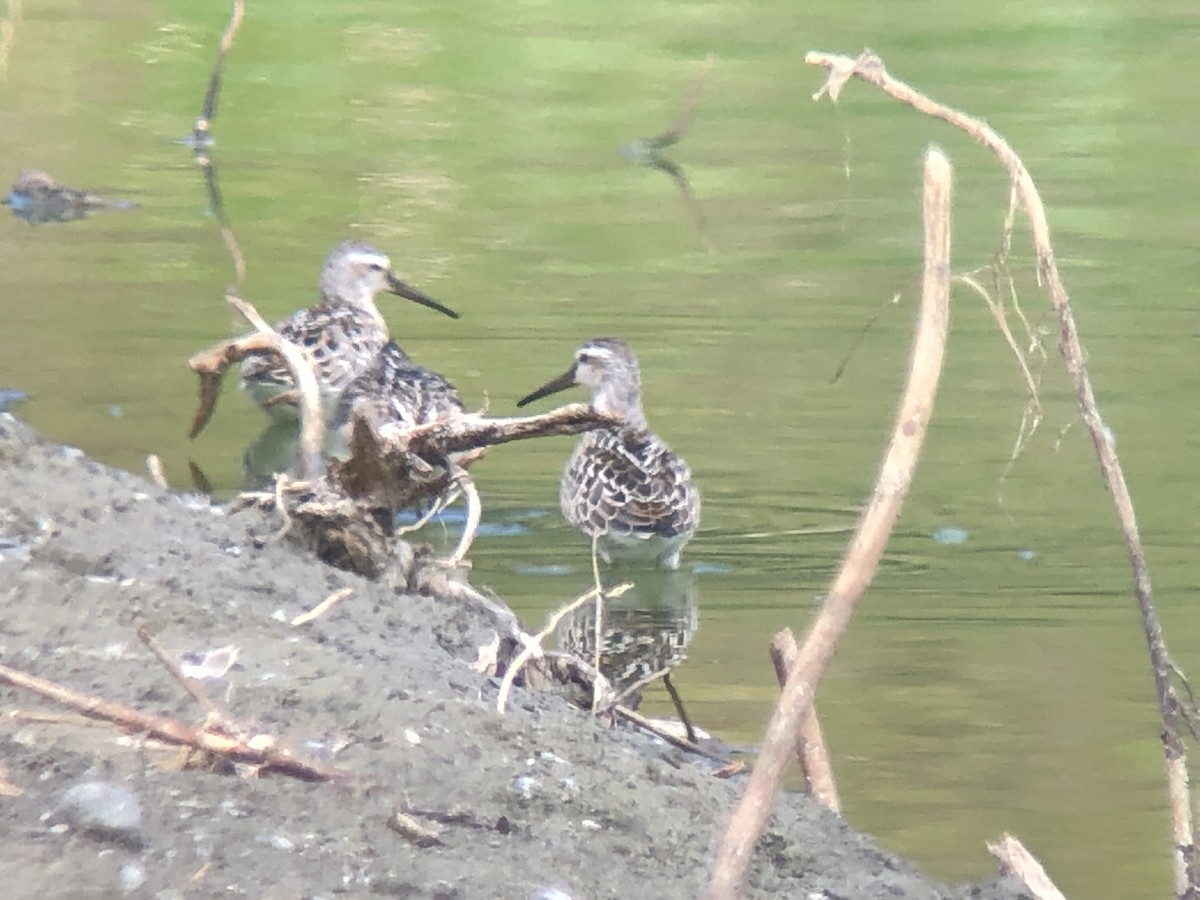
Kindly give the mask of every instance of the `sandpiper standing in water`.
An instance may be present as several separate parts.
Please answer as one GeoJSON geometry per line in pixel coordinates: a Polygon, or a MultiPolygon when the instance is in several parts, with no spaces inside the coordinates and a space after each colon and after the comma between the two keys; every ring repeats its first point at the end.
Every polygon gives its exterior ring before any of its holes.
{"type": "MultiPolygon", "coordinates": [[[[320,302],[315,306],[298,311],[275,327],[282,337],[306,349],[312,357],[322,396],[322,408],[327,419],[333,413],[344,390],[373,365],[390,338],[387,323],[376,308],[375,297],[385,290],[457,319],[458,313],[400,280],[392,271],[389,258],[383,252],[361,241],[345,241],[333,249],[325,260],[319,283],[320,302]]],[[[285,362],[271,353],[247,357],[241,367],[241,384],[258,404],[275,417],[296,417],[296,404],[279,402],[295,385],[285,362]]]]}
{"type": "Polygon", "coordinates": [[[654,559],[669,570],[678,568],[681,550],[699,527],[700,495],[685,461],[649,430],[640,397],[640,372],[636,356],[625,342],[612,338],[600,338],[586,342],[576,351],[574,364],[565,373],[520,400],[518,407],[578,384],[591,390],[593,409],[618,419],[618,426],[585,432],[567,463],[560,486],[560,504],[563,515],[572,525],[593,539],[600,557],[608,564],[615,557],[654,559]]]}

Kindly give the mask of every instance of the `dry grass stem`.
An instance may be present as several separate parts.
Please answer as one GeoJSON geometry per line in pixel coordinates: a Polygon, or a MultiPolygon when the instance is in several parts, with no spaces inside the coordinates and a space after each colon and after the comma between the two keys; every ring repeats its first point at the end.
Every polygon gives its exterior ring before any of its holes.
{"type": "Polygon", "coordinates": [[[332,593],[312,609],[293,618],[290,623],[294,627],[304,626],[325,614],[337,604],[351,596],[355,590],[351,587],[346,587],[332,593]]]}
{"type": "Polygon", "coordinates": [[[1045,285],[1059,324],[1059,349],[1074,387],[1080,416],[1091,438],[1105,485],[1111,495],[1124,538],[1132,575],[1133,592],[1141,617],[1162,725],[1161,733],[1172,835],[1172,871],[1176,897],[1200,897],[1200,866],[1195,864],[1195,829],[1191,807],[1183,733],[1192,711],[1180,701],[1173,678],[1183,680],[1172,663],[1154,601],[1151,580],[1132,500],[1112,437],[1099,411],[1068,293],[1058,270],[1042,197],[1025,165],[1007,141],[983,121],[935,101],[890,75],[877,55],[867,50],[855,58],[821,52],[808,52],[806,62],[829,70],[827,81],[813,99],[828,93],[834,100],[850,77],[857,77],[924,114],[942,120],[963,131],[994,154],[1006,170],[1012,187],[1003,248],[1011,242],[1010,220],[1015,220],[1016,208],[1023,208],[1030,226],[1039,285],[1045,285]]]}
{"type": "Polygon", "coordinates": [[[1019,840],[1006,832],[997,843],[986,843],[987,849],[997,860],[1002,874],[1011,876],[1023,883],[1036,900],[1066,900],[1065,896],[1054,884],[1039,861],[1029,852],[1019,840]]]}
{"type": "Polygon", "coordinates": [[[462,536],[453,554],[446,560],[446,564],[452,567],[460,566],[472,544],[482,518],[482,502],[473,481],[465,470],[452,464],[452,476],[454,484],[467,500],[468,512],[462,536]]]}
{"type": "MultiPolygon", "coordinates": [[[[814,702],[809,714],[805,717],[796,749],[797,758],[804,776],[807,792],[826,808],[840,815],[840,801],[828,751],[817,715],[814,702]]],[[[770,647],[770,654],[781,689],[786,684],[789,672],[800,651],[791,628],[784,628],[773,637],[770,647]]]]}
{"type": "Polygon", "coordinates": [[[712,900],[734,900],[741,895],[751,855],[775,800],[783,774],[812,705],[815,688],[851,618],[856,605],[870,583],[910,485],[932,413],[944,355],[949,318],[950,265],[950,204],[952,173],[950,162],[940,150],[931,147],[925,154],[924,204],[925,252],[921,307],[910,363],[908,383],[900,403],[893,432],[871,498],[863,514],[839,572],[794,661],[770,721],[759,756],[742,799],[732,815],[718,851],[708,894],[712,900]]]}

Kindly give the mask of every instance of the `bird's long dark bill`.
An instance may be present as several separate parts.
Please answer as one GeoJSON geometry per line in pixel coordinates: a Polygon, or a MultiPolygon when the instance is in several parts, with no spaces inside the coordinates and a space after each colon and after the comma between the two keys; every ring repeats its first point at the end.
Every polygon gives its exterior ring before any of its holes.
{"type": "Polygon", "coordinates": [[[561,375],[519,400],[516,405],[520,408],[525,406],[534,401],[566,389],[576,384],[576,377],[575,366],[561,375]]]}
{"type": "Polygon", "coordinates": [[[458,313],[405,283],[393,275],[388,273],[388,289],[393,293],[437,311],[451,318],[460,318],[458,313]]]}

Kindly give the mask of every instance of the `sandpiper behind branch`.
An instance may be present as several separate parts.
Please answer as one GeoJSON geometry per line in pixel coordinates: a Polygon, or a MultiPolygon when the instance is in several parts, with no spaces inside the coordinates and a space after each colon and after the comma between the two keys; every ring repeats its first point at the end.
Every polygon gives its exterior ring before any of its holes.
{"type": "MultiPolygon", "coordinates": [[[[320,303],[297,312],[275,327],[282,337],[306,349],[312,357],[322,395],[322,407],[327,418],[334,413],[342,393],[354,380],[373,366],[390,337],[387,325],[374,302],[379,292],[388,291],[457,319],[459,314],[399,279],[392,271],[389,258],[382,251],[359,241],[345,241],[334,248],[326,258],[319,281],[320,303]]],[[[270,353],[248,357],[241,366],[241,383],[256,402],[274,416],[296,416],[296,404],[280,402],[294,388],[293,379],[283,360],[270,353]]]]}

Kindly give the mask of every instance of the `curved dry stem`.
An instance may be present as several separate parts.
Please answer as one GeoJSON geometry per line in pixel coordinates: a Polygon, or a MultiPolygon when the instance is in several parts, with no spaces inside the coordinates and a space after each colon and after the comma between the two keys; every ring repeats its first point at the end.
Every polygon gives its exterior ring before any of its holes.
{"type": "Polygon", "coordinates": [[[277,353],[286,361],[300,395],[301,428],[299,453],[301,477],[304,481],[316,481],[323,468],[321,451],[324,438],[324,422],[321,408],[319,388],[311,357],[306,350],[282,338],[260,315],[251,304],[234,295],[226,295],[227,302],[253,326],[270,344],[273,351],[277,353]]]}
{"type": "Polygon", "coordinates": [[[949,320],[951,163],[940,150],[930,148],[925,155],[925,260],[921,307],[906,387],[871,500],[864,511],[841,568],[793,663],[769,724],[760,753],[744,795],[732,817],[718,851],[708,895],[713,900],[733,900],[740,895],[751,854],[775,800],[784,771],[812,705],[815,687],[829,662],[857,604],[872,579],[910,485],[932,412],[941,371],[949,320]]]}
{"type": "MultiPolygon", "coordinates": [[[[826,83],[814,96],[814,101],[827,93],[834,101],[849,79],[856,76],[924,114],[941,119],[966,133],[994,154],[1007,171],[1012,185],[1009,219],[1013,219],[1018,205],[1024,208],[1031,229],[1039,284],[1046,284],[1059,324],[1059,347],[1075,389],[1080,416],[1092,439],[1103,479],[1111,495],[1127,549],[1132,574],[1133,590],[1143,625],[1160,714],[1172,835],[1172,865],[1176,897],[1200,896],[1200,867],[1193,862],[1195,840],[1182,729],[1189,713],[1180,702],[1172,683],[1173,668],[1154,602],[1151,581],[1132,500],[1115,448],[1113,437],[1100,415],[1069,298],[1057,268],[1043,201],[1027,167],[1006,140],[983,121],[935,101],[888,74],[881,59],[868,49],[855,58],[815,51],[806,54],[806,63],[830,70],[826,83]]],[[[1007,220],[1003,247],[1006,251],[1012,236],[1007,220]]]]}

